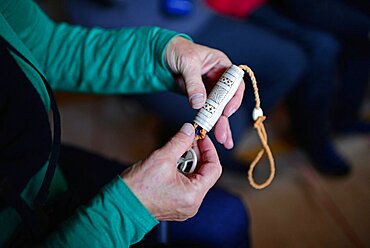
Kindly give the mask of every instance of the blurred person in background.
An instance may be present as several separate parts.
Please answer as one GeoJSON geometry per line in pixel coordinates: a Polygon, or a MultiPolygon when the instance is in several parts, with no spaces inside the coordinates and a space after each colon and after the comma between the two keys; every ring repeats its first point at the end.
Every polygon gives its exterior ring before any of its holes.
{"type": "MultiPolygon", "coordinates": [[[[188,1],[195,5],[186,10],[168,7],[170,1],[121,1],[108,5],[101,5],[101,1],[79,0],[69,0],[67,4],[71,20],[76,23],[89,27],[96,26],[115,29],[123,26],[134,27],[142,25],[153,25],[177,30],[191,35],[194,40],[203,44],[208,44],[212,47],[218,47],[226,53],[232,60],[234,64],[248,63],[256,74],[259,82],[260,93],[263,100],[263,110],[271,109],[289,93],[298,83],[304,72],[306,63],[303,51],[293,43],[283,39],[255,25],[246,23],[217,14],[202,1],[188,1]],[[285,59],[280,51],[284,51],[285,59]]],[[[192,121],[197,112],[185,107],[189,104],[176,93],[158,93],[154,95],[137,96],[139,100],[148,109],[156,113],[163,122],[164,130],[160,133],[162,141],[172,134],[183,120],[192,121]],[[181,115],[177,114],[181,109],[181,115]]],[[[233,144],[224,139],[225,147],[230,148],[239,142],[244,131],[250,124],[250,112],[254,106],[253,93],[246,91],[246,98],[251,97],[229,120],[234,134],[233,144]]],[[[244,171],[245,165],[235,160],[231,150],[224,149],[223,145],[216,144],[223,166],[238,171],[244,171]]],[[[112,3],[111,1],[105,1],[105,4],[112,3]]]]}
{"type": "Polygon", "coordinates": [[[302,0],[298,1],[284,0],[272,0],[275,6],[296,21],[308,27],[315,28],[328,32],[335,36],[340,43],[341,47],[339,58],[338,77],[338,91],[336,98],[333,116],[331,121],[333,130],[339,133],[370,133],[370,124],[361,119],[361,108],[367,92],[370,73],[370,1],[364,0],[356,0],[352,1],[342,0],[302,0]]]}
{"type": "Polygon", "coordinates": [[[315,167],[321,172],[327,175],[345,175],[349,173],[350,169],[350,165],[338,153],[332,142],[330,126],[330,116],[332,111],[336,93],[336,72],[338,55],[340,51],[340,46],[338,41],[329,33],[313,28],[309,28],[299,23],[288,17],[272,5],[269,1],[265,0],[244,1],[240,0],[207,0],[207,3],[220,14],[232,16],[266,29],[298,45],[304,51],[306,63],[305,72],[298,85],[287,96],[288,109],[289,109],[292,132],[296,141],[304,150],[315,167]],[[252,10],[247,2],[254,3],[254,7],[252,10]]]}
{"type": "MultiPolygon", "coordinates": [[[[156,25],[169,28],[190,34],[198,42],[224,51],[231,59],[234,64],[248,64],[254,71],[258,80],[263,109],[270,113],[278,103],[284,101],[288,103],[293,134],[298,144],[302,147],[317,169],[327,175],[347,175],[350,171],[350,165],[337,151],[333,144],[330,127],[330,119],[336,92],[336,72],[338,55],[341,49],[338,41],[329,33],[302,25],[285,15],[278,9],[265,0],[247,0],[165,1],[109,1],[99,0],[112,4],[104,7],[93,0],[68,0],[68,9],[73,21],[83,25],[92,26],[96,25],[111,28],[123,26],[156,25]]],[[[186,103],[174,94],[163,93],[156,95],[141,97],[141,102],[161,117],[165,125],[165,132],[170,133],[169,126],[178,127],[184,120],[191,121],[197,112],[186,110],[186,103]],[[169,115],[177,112],[181,109],[181,115],[169,115]]],[[[250,114],[254,106],[252,92],[248,91],[240,111],[230,119],[236,144],[251,121],[250,114]]],[[[241,168],[231,152],[218,147],[223,165],[232,168],[241,168]]],[[[224,139],[226,149],[235,146],[224,139]]]]}
{"type": "MultiPolygon", "coordinates": [[[[128,168],[123,164],[68,146],[61,146],[61,126],[59,112],[52,90],[102,94],[118,94],[182,89],[194,109],[204,105],[206,92],[205,84],[213,84],[220,74],[231,66],[231,61],[220,51],[193,43],[188,36],[155,27],[147,27],[115,30],[89,29],[52,21],[32,0],[1,0],[0,8],[0,124],[0,247],[30,247],[36,246],[59,247],[127,247],[138,242],[160,221],[184,221],[199,212],[197,216],[172,229],[171,237],[176,241],[215,247],[248,247],[248,214],[240,199],[219,189],[211,189],[221,175],[222,169],[214,146],[208,137],[194,144],[194,127],[187,123],[162,147],[147,157],[128,168]],[[193,175],[185,176],[177,170],[176,161],[193,145],[199,157],[198,169],[193,175]],[[177,82],[173,76],[184,79],[177,82]],[[203,200],[204,208],[198,209],[203,200]]],[[[243,81],[238,91],[225,109],[222,120],[217,123],[219,135],[225,135],[231,140],[231,134],[227,119],[239,107],[245,87],[243,81]]],[[[153,246],[154,240],[147,236],[146,241],[153,246]]]]}

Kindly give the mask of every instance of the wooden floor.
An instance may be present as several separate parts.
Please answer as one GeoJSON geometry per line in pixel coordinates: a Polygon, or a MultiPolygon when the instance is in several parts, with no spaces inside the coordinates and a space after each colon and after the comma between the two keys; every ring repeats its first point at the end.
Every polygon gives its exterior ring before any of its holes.
{"type": "MultiPolygon", "coordinates": [[[[257,248],[300,247],[370,247],[370,136],[360,136],[338,137],[335,143],[341,152],[352,164],[353,170],[350,176],[343,178],[327,178],[317,174],[301,151],[295,147],[290,146],[278,135],[274,135],[273,127],[268,127],[268,132],[272,131],[272,143],[275,153],[277,168],[277,173],[271,186],[265,190],[259,191],[252,189],[247,182],[246,176],[225,171],[218,184],[236,194],[240,195],[249,211],[251,219],[252,246],[257,248]]],[[[59,94],[58,99],[61,110],[63,127],[63,138],[64,142],[72,143],[128,163],[132,163],[143,158],[157,147],[158,143],[156,139],[160,123],[158,119],[145,111],[137,102],[125,98],[59,94]]],[[[255,133],[246,130],[246,134],[241,145],[235,149],[240,159],[246,159],[256,151],[255,133]]],[[[263,161],[256,173],[257,179],[262,179],[266,173],[267,163],[263,161]]]]}

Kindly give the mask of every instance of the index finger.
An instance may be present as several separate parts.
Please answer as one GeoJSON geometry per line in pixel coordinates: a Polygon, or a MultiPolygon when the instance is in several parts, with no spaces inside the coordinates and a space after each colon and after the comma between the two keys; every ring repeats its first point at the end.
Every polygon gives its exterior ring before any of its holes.
{"type": "Polygon", "coordinates": [[[202,163],[198,170],[196,179],[203,187],[206,190],[210,189],[217,181],[220,177],[222,173],[222,169],[216,149],[212,142],[207,135],[206,138],[198,142],[198,146],[201,157],[202,163]]]}
{"type": "Polygon", "coordinates": [[[190,63],[187,63],[187,64],[184,69],[183,68],[182,74],[184,81],[187,95],[192,108],[196,109],[200,109],[203,106],[206,99],[206,90],[202,81],[200,65],[198,65],[194,62],[190,63]]]}
{"type": "Polygon", "coordinates": [[[228,117],[229,117],[236,112],[236,111],[240,106],[242,102],[244,94],[245,88],[245,83],[243,79],[242,79],[238,88],[234,95],[226,106],[223,112],[224,115],[228,117]]]}

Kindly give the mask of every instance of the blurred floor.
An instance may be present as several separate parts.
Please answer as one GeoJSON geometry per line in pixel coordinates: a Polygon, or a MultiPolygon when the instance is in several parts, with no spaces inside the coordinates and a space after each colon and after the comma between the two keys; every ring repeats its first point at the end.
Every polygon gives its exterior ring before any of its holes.
{"type": "MultiPolygon", "coordinates": [[[[328,178],[318,175],[311,167],[309,162],[299,150],[285,142],[278,134],[276,128],[278,124],[272,117],[268,127],[275,155],[277,167],[277,173],[271,186],[261,191],[254,190],[249,186],[246,175],[238,175],[228,172],[224,172],[219,184],[242,197],[250,212],[251,217],[253,246],[257,248],[282,247],[370,247],[370,136],[356,136],[338,137],[335,142],[343,155],[352,163],[353,169],[352,173],[349,177],[341,178],[328,178]]],[[[63,130],[63,140],[103,154],[109,157],[118,159],[130,164],[145,157],[158,146],[157,137],[160,123],[158,119],[145,111],[138,103],[131,99],[115,97],[104,97],[66,94],[59,94],[58,99],[62,115],[63,130]]],[[[258,145],[255,132],[246,132],[243,142],[236,150],[238,155],[241,159],[247,159],[255,152],[258,145]]],[[[256,173],[257,180],[263,180],[262,176],[267,174],[267,162],[262,162],[256,173]]]]}

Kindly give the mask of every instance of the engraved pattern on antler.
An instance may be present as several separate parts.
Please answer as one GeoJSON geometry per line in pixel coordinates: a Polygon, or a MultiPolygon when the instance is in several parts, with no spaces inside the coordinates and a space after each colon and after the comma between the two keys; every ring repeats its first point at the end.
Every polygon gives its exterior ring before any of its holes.
{"type": "Polygon", "coordinates": [[[207,102],[206,102],[204,106],[204,109],[210,113],[212,114],[215,113],[216,109],[216,107],[207,102]]]}
{"type": "Polygon", "coordinates": [[[216,85],[209,96],[209,98],[218,104],[220,104],[225,97],[228,91],[226,90],[222,87],[218,85],[216,85]]]}
{"type": "Polygon", "coordinates": [[[221,82],[225,84],[230,87],[233,85],[234,81],[224,76],[223,76],[218,80],[221,82]]]}

